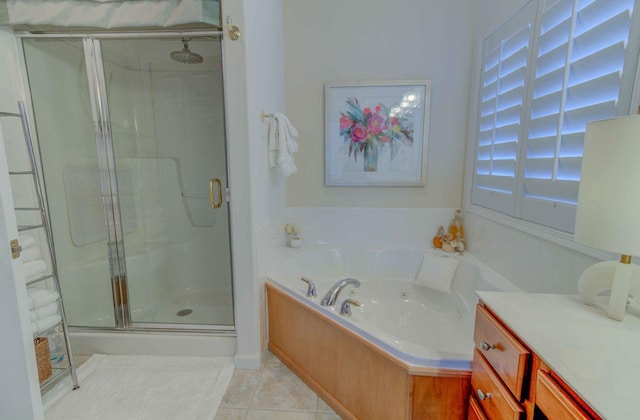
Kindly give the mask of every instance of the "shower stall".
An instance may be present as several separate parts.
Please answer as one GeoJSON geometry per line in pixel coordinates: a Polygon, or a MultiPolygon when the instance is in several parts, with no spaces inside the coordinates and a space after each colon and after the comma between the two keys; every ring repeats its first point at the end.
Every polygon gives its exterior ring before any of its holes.
{"type": "Polygon", "coordinates": [[[126,34],[128,33],[45,35],[20,35],[38,145],[64,303],[72,331],[172,331],[205,332],[231,336],[234,330],[229,212],[227,201],[227,171],[221,41],[216,32],[126,34]]]}

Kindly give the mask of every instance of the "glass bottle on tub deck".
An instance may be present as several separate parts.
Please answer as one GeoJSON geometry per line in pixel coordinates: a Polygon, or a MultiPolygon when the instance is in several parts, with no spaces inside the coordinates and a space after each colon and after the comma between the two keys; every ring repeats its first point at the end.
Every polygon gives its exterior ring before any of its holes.
{"type": "Polygon", "coordinates": [[[454,217],[450,223],[449,228],[449,232],[454,239],[460,239],[464,240],[464,229],[462,215],[462,210],[456,208],[454,217]]]}

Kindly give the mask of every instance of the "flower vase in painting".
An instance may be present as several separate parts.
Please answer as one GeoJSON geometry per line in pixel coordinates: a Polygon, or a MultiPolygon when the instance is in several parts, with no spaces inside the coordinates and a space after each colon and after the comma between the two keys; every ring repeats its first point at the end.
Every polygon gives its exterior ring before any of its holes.
{"type": "Polygon", "coordinates": [[[407,116],[403,115],[399,106],[388,107],[383,104],[370,104],[373,106],[362,106],[357,97],[350,97],[345,99],[346,109],[341,111],[340,124],[340,135],[348,146],[348,156],[356,161],[362,153],[363,168],[365,172],[377,172],[379,160],[383,150],[389,148],[388,158],[393,159],[399,150],[404,147],[412,148],[413,140],[413,129],[411,119],[407,116]]]}

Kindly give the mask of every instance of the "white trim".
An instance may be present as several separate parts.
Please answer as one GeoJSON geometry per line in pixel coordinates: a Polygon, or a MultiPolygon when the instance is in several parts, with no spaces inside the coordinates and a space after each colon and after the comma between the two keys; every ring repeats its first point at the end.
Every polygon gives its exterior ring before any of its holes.
{"type": "Polygon", "coordinates": [[[247,355],[236,354],[234,357],[234,364],[237,369],[261,369],[261,359],[259,354],[247,355]]]}
{"type": "Polygon", "coordinates": [[[76,354],[125,354],[203,357],[232,356],[236,348],[236,340],[234,336],[225,336],[201,334],[152,333],[147,331],[143,333],[135,332],[109,332],[87,331],[85,332],[71,332],[72,348],[76,354]]]}

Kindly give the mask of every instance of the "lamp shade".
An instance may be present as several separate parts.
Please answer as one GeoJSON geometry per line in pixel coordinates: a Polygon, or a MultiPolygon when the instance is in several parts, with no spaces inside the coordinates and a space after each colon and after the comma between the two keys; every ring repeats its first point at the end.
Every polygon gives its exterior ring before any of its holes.
{"type": "Polygon", "coordinates": [[[587,125],[584,145],[574,237],[575,241],[588,246],[624,255],[640,255],[640,115],[629,116],[594,122],[587,125]]]}

